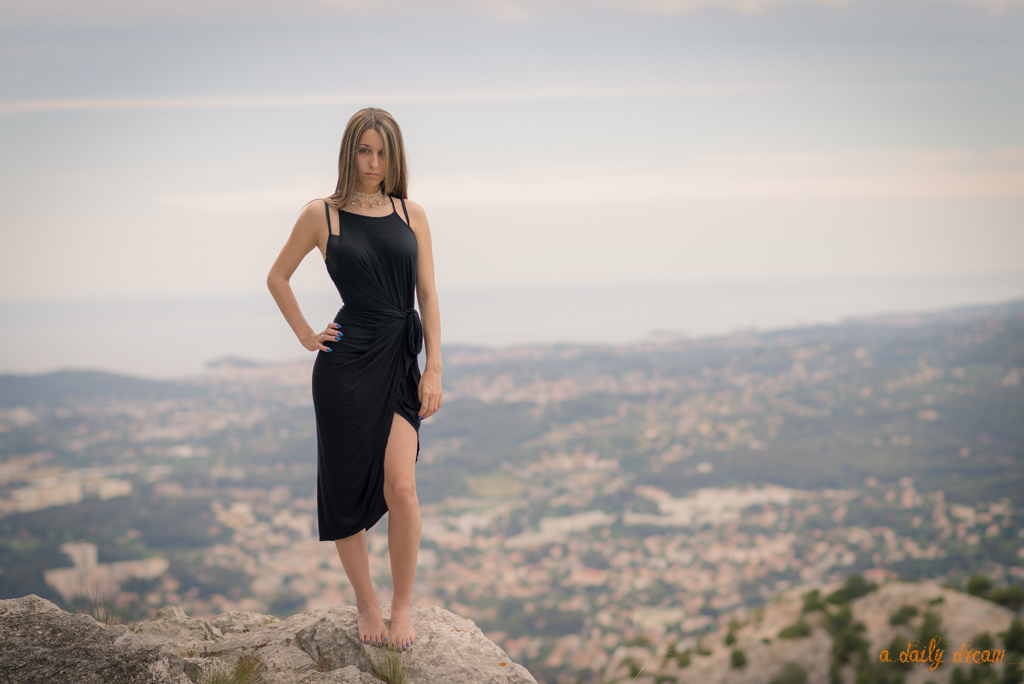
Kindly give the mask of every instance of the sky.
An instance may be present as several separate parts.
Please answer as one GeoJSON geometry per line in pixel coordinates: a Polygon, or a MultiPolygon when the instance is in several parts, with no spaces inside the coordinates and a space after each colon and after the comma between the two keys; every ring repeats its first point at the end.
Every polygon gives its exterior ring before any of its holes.
{"type": "MultiPolygon", "coordinates": [[[[305,202],[333,192],[341,132],[353,111],[370,104],[388,109],[403,128],[411,174],[410,197],[422,204],[430,221],[440,296],[490,287],[611,287],[663,282],[788,281],[1000,277],[990,300],[1024,295],[1024,0],[480,0],[412,2],[177,0],[7,1],[0,8],[0,298],[11,318],[23,303],[265,294],[265,276],[305,202]]],[[[333,287],[313,252],[292,278],[296,292],[320,292],[333,287]]]]}

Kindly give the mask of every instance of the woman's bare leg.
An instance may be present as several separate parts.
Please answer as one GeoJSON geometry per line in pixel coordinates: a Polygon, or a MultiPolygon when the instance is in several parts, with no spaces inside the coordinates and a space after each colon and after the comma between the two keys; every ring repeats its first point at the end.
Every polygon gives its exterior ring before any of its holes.
{"type": "Polygon", "coordinates": [[[391,608],[390,645],[401,650],[416,640],[410,614],[421,529],[421,519],[415,483],[415,466],[417,433],[407,420],[396,413],[385,454],[385,471],[384,494],[389,510],[388,539],[393,585],[393,594],[391,608]]]}
{"type": "Polygon", "coordinates": [[[372,585],[368,556],[366,529],[348,537],[334,541],[343,566],[356,595],[358,616],[357,621],[360,641],[382,646],[386,641],[387,633],[376,594],[372,585]]]}

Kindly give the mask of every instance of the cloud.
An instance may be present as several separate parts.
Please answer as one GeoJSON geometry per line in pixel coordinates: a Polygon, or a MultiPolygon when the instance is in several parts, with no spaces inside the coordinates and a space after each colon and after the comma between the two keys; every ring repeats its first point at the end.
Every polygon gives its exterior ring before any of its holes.
{"type": "Polygon", "coordinates": [[[236,214],[240,205],[251,211],[295,210],[310,201],[310,187],[325,187],[324,178],[310,177],[305,184],[301,184],[290,178],[290,184],[255,188],[247,190],[223,191],[161,192],[153,193],[149,199],[153,205],[160,208],[181,210],[191,213],[213,214],[211,213],[236,214]]]}
{"type": "MultiPolygon", "coordinates": [[[[578,15],[602,10],[622,13],[661,16],[676,15],[710,9],[722,9],[744,14],[764,13],[783,6],[811,6],[838,7],[894,4],[896,0],[435,0],[427,4],[413,0],[382,0],[376,3],[368,3],[361,0],[224,0],[98,0],[6,0],[0,6],[0,27],[53,24],[91,26],[138,24],[173,21],[177,19],[193,21],[200,17],[237,21],[256,22],[298,17],[304,14],[339,15],[366,14],[380,16],[383,11],[430,14],[471,12],[498,21],[524,21],[559,14],[578,15]]],[[[997,13],[1024,6],[1024,0],[902,0],[901,4],[925,6],[966,5],[997,13]]]]}
{"type": "MultiPolygon", "coordinates": [[[[1024,198],[1024,148],[1005,148],[986,153],[951,150],[928,151],[897,149],[817,153],[714,154],[695,157],[678,164],[660,168],[601,167],[596,165],[556,166],[519,172],[500,170],[462,174],[414,175],[410,190],[412,198],[429,207],[581,206],[635,203],[635,194],[623,194],[622,189],[636,186],[636,178],[643,178],[645,193],[667,201],[686,202],[754,200],[929,199],[963,199],[1024,198]]],[[[267,211],[294,211],[310,199],[309,188],[324,186],[325,178],[311,176],[299,179],[291,178],[286,184],[231,191],[158,192],[148,199],[158,207],[203,213],[234,212],[240,206],[267,211]]]]}
{"type": "Polygon", "coordinates": [[[792,85],[781,83],[726,83],[710,85],[652,85],[629,88],[608,88],[565,86],[527,89],[502,89],[451,91],[402,91],[296,95],[173,97],[106,97],[60,98],[0,102],[0,116],[52,112],[115,111],[138,110],[310,107],[344,105],[437,103],[607,100],[711,95],[776,94],[812,90],[822,93],[847,93],[904,92],[927,90],[934,85],[924,82],[897,81],[851,85],[839,84],[822,86],[792,85]]]}
{"type": "MultiPolygon", "coordinates": [[[[587,166],[563,166],[523,172],[509,171],[466,174],[414,174],[410,197],[428,208],[455,207],[575,206],[633,204],[637,196],[623,193],[623,188],[636,186],[637,178],[643,178],[645,193],[666,202],[726,202],[765,200],[802,201],[818,200],[949,199],[989,200],[996,198],[1024,199],[1024,147],[999,149],[985,154],[962,151],[921,152],[899,149],[831,154],[783,154],[707,155],[661,169],[587,166]]],[[[310,187],[333,186],[334,177],[307,176],[284,183],[239,190],[202,190],[153,193],[147,201],[160,208],[207,214],[236,212],[240,206],[263,211],[295,211],[310,200],[310,187]]]]}
{"type": "MultiPolygon", "coordinates": [[[[751,14],[769,11],[778,7],[793,5],[816,5],[830,7],[842,7],[856,5],[881,4],[876,0],[600,0],[600,4],[627,12],[667,15],[679,14],[706,9],[725,9],[745,14],[751,14]]],[[[906,4],[927,5],[946,5],[957,4],[973,6],[996,12],[1024,6],[1024,0],[907,0],[906,4]]]]}
{"type": "Polygon", "coordinates": [[[57,112],[164,109],[204,109],[324,106],[375,103],[387,104],[400,103],[498,102],[502,101],[616,99],[689,95],[770,92],[780,90],[780,86],[761,84],[724,84],[707,86],[676,86],[628,88],[604,88],[568,87],[525,89],[501,89],[466,91],[424,91],[330,94],[302,96],[154,97],[121,97],[65,98],[0,102],[0,115],[57,112]]]}
{"type": "Polygon", "coordinates": [[[593,165],[537,169],[522,174],[502,172],[415,178],[412,188],[414,198],[430,205],[521,205],[610,204],[635,202],[635,196],[623,194],[622,189],[635,186],[637,178],[643,178],[645,191],[652,196],[679,201],[855,199],[967,199],[1024,198],[1024,149],[1014,148],[982,153],[963,151],[879,150],[800,154],[791,153],[717,154],[696,157],[666,168],[600,168],[593,165]]]}

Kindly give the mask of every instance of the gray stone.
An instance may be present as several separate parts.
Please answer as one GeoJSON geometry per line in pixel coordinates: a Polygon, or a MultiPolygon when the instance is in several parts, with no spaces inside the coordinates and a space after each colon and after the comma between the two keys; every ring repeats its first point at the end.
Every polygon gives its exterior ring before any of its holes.
{"type": "MultiPolygon", "coordinates": [[[[534,677],[522,666],[512,662],[504,651],[486,637],[474,622],[436,606],[413,608],[411,613],[416,635],[415,643],[399,655],[407,659],[412,684],[438,684],[456,682],[471,682],[475,684],[536,684],[534,677]]],[[[389,606],[384,608],[385,620],[390,618],[389,606]]]]}
{"type": "Polygon", "coordinates": [[[192,655],[200,652],[208,642],[219,640],[222,636],[221,631],[202,618],[189,617],[182,609],[176,606],[165,606],[158,611],[155,618],[138,622],[134,626],[134,632],[160,637],[173,644],[174,651],[182,656],[192,655]]]}
{"type": "Polygon", "coordinates": [[[29,595],[19,599],[0,600],[0,618],[12,615],[23,613],[63,612],[58,606],[49,601],[35,595],[29,595]]]}
{"type": "Polygon", "coordinates": [[[26,684],[64,682],[80,682],[87,684],[192,684],[184,672],[184,664],[163,639],[136,638],[125,626],[108,627],[85,615],[72,615],[34,595],[18,599],[2,601],[0,607],[0,682],[26,684]]]}
{"type": "Polygon", "coordinates": [[[251,651],[253,655],[258,656],[267,668],[263,676],[263,681],[267,684],[295,684],[303,675],[316,670],[317,663],[312,660],[308,654],[295,646],[278,643],[256,648],[251,651]]]}
{"type": "Polygon", "coordinates": [[[300,684],[379,684],[381,680],[367,673],[360,670],[354,666],[347,666],[332,671],[324,672],[314,672],[304,677],[300,680],[300,684]]]}
{"type": "Polygon", "coordinates": [[[408,668],[410,684],[537,684],[527,670],[514,662],[471,621],[436,607],[413,608],[412,615],[418,638],[413,646],[400,654],[359,642],[355,606],[334,606],[327,610],[306,611],[281,620],[256,613],[237,612],[220,615],[209,621],[191,617],[175,606],[162,607],[155,618],[138,623],[133,630],[124,625],[104,626],[88,616],[70,614],[36,596],[0,601],[0,683],[83,682],[89,684],[189,684],[232,672],[240,657],[255,657],[265,666],[260,679],[267,684],[375,684],[374,662],[386,657],[399,658],[408,668]]]}
{"type": "Polygon", "coordinates": [[[228,666],[226,662],[216,658],[200,657],[183,657],[184,672],[189,677],[192,682],[200,682],[209,681],[215,675],[226,670],[228,666]]]}
{"type": "Polygon", "coordinates": [[[278,620],[276,617],[249,611],[231,611],[216,616],[208,623],[213,627],[219,629],[222,634],[226,635],[230,633],[246,633],[267,625],[278,620]]]}

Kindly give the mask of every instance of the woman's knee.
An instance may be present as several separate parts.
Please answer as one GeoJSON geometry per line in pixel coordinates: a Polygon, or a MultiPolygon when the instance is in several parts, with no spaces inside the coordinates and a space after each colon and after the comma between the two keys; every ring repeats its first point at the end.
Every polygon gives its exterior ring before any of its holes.
{"type": "Polygon", "coordinates": [[[403,479],[392,483],[385,483],[384,492],[388,507],[391,508],[410,506],[418,504],[415,481],[403,479]]]}

